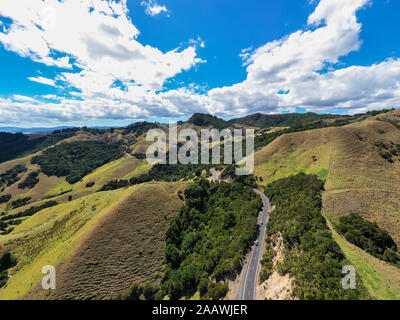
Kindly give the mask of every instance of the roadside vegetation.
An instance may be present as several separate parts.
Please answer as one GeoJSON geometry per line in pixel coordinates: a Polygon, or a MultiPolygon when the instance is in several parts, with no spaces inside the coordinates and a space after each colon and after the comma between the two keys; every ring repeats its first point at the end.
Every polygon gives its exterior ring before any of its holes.
{"type": "MultiPolygon", "coordinates": [[[[360,299],[367,293],[358,279],[357,290],[344,290],[341,283],[343,276],[341,272],[344,265],[348,264],[341,249],[333,239],[325,220],[321,213],[322,202],[321,193],[324,188],[324,184],[317,176],[301,173],[297,175],[275,181],[265,187],[265,191],[272,203],[276,208],[271,215],[271,219],[267,226],[267,231],[269,238],[280,232],[282,236],[284,245],[284,260],[278,264],[277,268],[280,275],[288,274],[294,278],[293,295],[301,300],[360,299]]],[[[262,273],[268,275],[270,272],[268,263],[264,262],[264,267],[262,273]]]]}
{"type": "Polygon", "coordinates": [[[258,196],[249,188],[237,183],[230,184],[223,182],[217,184],[203,180],[190,186],[185,190],[185,205],[181,210],[179,216],[172,221],[166,235],[166,244],[165,255],[167,264],[158,297],[169,296],[170,299],[178,299],[184,296],[190,297],[198,290],[202,299],[223,299],[227,292],[226,280],[235,278],[241,270],[243,260],[258,232],[257,219],[262,204],[258,196]]]}

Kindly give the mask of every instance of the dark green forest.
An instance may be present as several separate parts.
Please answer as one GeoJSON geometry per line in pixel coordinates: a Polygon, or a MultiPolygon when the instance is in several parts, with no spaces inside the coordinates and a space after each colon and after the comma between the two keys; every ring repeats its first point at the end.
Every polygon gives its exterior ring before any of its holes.
{"type": "Polygon", "coordinates": [[[370,254],[380,259],[400,267],[400,254],[394,241],[386,230],[382,230],[376,223],[364,220],[360,215],[353,213],[352,214],[340,218],[337,227],[338,232],[340,233],[350,242],[364,250],[370,254]]]}
{"type": "MultiPolygon", "coordinates": [[[[265,188],[266,194],[276,208],[271,214],[270,221],[267,226],[268,239],[281,232],[284,245],[284,260],[278,266],[278,272],[282,275],[289,273],[294,279],[294,285],[293,294],[301,300],[324,300],[359,299],[365,292],[361,283],[357,283],[357,290],[344,290],[341,285],[342,275],[342,267],[348,264],[341,249],[333,239],[321,211],[322,204],[321,195],[325,184],[314,175],[301,174],[273,182],[265,188]]],[[[265,270],[266,277],[270,271],[265,270]]]]}
{"type": "Polygon", "coordinates": [[[5,186],[10,186],[15,183],[21,179],[20,174],[21,174],[27,171],[26,167],[22,165],[17,165],[12,168],[0,174],[0,188],[2,188],[5,186]]]}
{"type": "Polygon", "coordinates": [[[95,169],[109,162],[117,159],[123,155],[123,149],[121,145],[94,141],[76,141],[78,142],[63,143],[52,148],[45,150],[42,155],[33,157],[31,162],[40,166],[42,172],[49,176],[55,176],[59,177],[66,176],[66,180],[71,184],[78,182],[86,175],[90,173],[95,169]]]}
{"type": "Polygon", "coordinates": [[[225,282],[228,279],[234,279],[241,270],[243,260],[258,232],[257,220],[258,214],[262,207],[261,199],[249,188],[237,183],[211,183],[202,179],[200,182],[190,185],[185,191],[185,205],[181,210],[179,216],[172,221],[166,235],[166,259],[167,263],[161,288],[161,295],[167,295],[172,299],[178,299],[184,296],[190,296],[199,289],[201,297],[207,299],[223,299],[228,289],[225,282]]]}
{"type": "Polygon", "coordinates": [[[70,129],[63,129],[65,130],[60,130],[48,135],[27,135],[22,133],[18,133],[14,134],[10,133],[0,132],[0,163],[18,158],[27,155],[34,153],[74,135],[76,130],[70,129]]]}
{"type": "Polygon", "coordinates": [[[26,188],[31,189],[35,187],[35,186],[39,181],[38,176],[40,173],[40,171],[33,171],[32,173],[31,171],[23,182],[19,183],[18,188],[20,189],[24,189],[26,188]]]}
{"type": "Polygon", "coordinates": [[[6,283],[8,279],[8,269],[9,269],[16,265],[17,261],[15,257],[14,257],[8,252],[7,252],[3,254],[0,259],[0,288],[4,286],[6,283]]]}

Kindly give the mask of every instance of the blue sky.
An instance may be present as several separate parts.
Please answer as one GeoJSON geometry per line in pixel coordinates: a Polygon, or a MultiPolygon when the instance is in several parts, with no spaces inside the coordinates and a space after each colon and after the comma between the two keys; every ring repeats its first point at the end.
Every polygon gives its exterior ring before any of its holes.
{"type": "Polygon", "coordinates": [[[140,119],[164,121],[187,118],[192,112],[208,112],[227,118],[258,112],[269,113],[301,111],[352,113],[400,105],[400,44],[398,40],[400,3],[393,0],[354,0],[350,6],[345,0],[282,0],[278,1],[266,0],[213,0],[191,1],[186,0],[128,1],[98,0],[94,6],[87,0],[78,5],[71,0],[60,3],[56,0],[20,0],[17,6],[13,0],[1,0],[0,9],[0,125],[40,126],[73,125],[124,125],[140,119]]]}

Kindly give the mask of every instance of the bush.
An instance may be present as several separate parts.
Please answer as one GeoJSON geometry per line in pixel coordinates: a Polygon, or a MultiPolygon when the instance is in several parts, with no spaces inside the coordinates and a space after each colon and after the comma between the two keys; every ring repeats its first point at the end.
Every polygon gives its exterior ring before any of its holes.
{"type": "Polygon", "coordinates": [[[4,195],[0,196],[0,204],[2,203],[6,203],[11,199],[11,195],[9,194],[4,195]]]}
{"type": "Polygon", "coordinates": [[[100,189],[99,192],[102,191],[109,191],[118,189],[127,187],[130,185],[129,181],[125,180],[120,180],[116,179],[109,182],[100,189]]]}
{"type": "Polygon", "coordinates": [[[8,279],[8,274],[7,270],[11,268],[17,264],[17,259],[12,256],[9,252],[5,252],[0,259],[0,288],[4,286],[6,283],[8,279]]]}
{"type": "Polygon", "coordinates": [[[18,185],[19,190],[20,189],[24,189],[26,188],[31,189],[35,187],[35,186],[39,181],[39,179],[37,178],[40,172],[41,171],[36,171],[29,173],[29,174],[25,180],[18,185]]]}
{"type": "Polygon", "coordinates": [[[143,291],[143,290],[138,284],[134,284],[126,293],[122,294],[119,298],[121,300],[140,300],[140,297],[143,291]]]}
{"type": "Polygon", "coordinates": [[[146,282],[143,288],[143,296],[144,296],[146,300],[154,300],[155,294],[157,293],[158,289],[151,284],[152,283],[146,282]]]}
{"type": "Polygon", "coordinates": [[[12,168],[1,174],[0,175],[0,187],[6,186],[8,187],[20,180],[20,174],[26,172],[27,168],[23,165],[17,165],[12,168]]]}
{"type": "Polygon", "coordinates": [[[26,197],[24,198],[18,199],[12,202],[11,201],[11,205],[13,208],[17,208],[23,206],[24,206],[29,203],[29,202],[31,199],[31,197],[26,197]]]}
{"type": "Polygon", "coordinates": [[[40,211],[46,208],[48,208],[54,206],[58,204],[56,201],[48,201],[43,204],[39,206],[33,206],[24,211],[15,214],[11,214],[7,216],[2,217],[1,220],[4,221],[5,221],[26,216],[31,216],[40,211]]]}
{"type": "Polygon", "coordinates": [[[212,300],[220,300],[224,299],[228,292],[228,284],[226,283],[223,284],[219,283],[213,283],[213,282],[209,284],[208,290],[207,297],[212,300]]]}

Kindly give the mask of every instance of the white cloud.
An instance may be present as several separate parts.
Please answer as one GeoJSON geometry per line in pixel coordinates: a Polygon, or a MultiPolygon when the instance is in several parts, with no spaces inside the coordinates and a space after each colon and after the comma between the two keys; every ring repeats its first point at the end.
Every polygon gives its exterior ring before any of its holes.
{"type": "Polygon", "coordinates": [[[11,17],[13,22],[6,32],[0,32],[0,40],[8,49],[36,61],[69,69],[61,69],[53,79],[42,77],[30,77],[31,81],[53,83],[69,92],[68,98],[62,96],[57,99],[44,96],[0,98],[0,117],[5,123],[31,121],[39,122],[84,120],[100,118],[123,119],[140,119],[152,117],[184,116],[196,112],[208,112],[224,116],[235,116],[257,112],[269,113],[295,110],[297,106],[312,111],[327,111],[335,109],[348,109],[352,112],[388,107],[400,107],[400,59],[388,59],[370,66],[344,66],[339,58],[361,48],[360,32],[362,27],[356,16],[357,11],[369,4],[369,0],[321,0],[309,18],[307,27],[278,40],[267,43],[259,48],[242,50],[241,54],[247,71],[247,80],[232,86],[213,89],[203,94],[193,83],[186,88],[165,91],[164,86],[168,79],[203,62],[197,55],[196,49],[205,45],[201,38],[189,40],[186,48],[163,52],[156,48],[142,45],[137,39],[139,32],[129,17],[125,1],[58,0],[20,0],[17,6],[14,0],[1,0],[0,5],[0,15],[11,17]]]}
{"type": "Polygon", "coordinates": [[[163,12],[168,14],[166,15],[169,16],[169,11],[166,7],[165,5],[161,5],[157,4],[157,2],[150,0],[146,1],[142,1],[141,4],[141,5],[145,7],[145,12],[147,15],[154,16],[158,15],[163,12]]]}
{"type": "Polygon", "coordinates": [[[356,12],[369,4],[369,0],[321,0],[313,13],[309,16],[307,29],[295,32],[279,40],[268,43],[252,52],[246,49],[241,52],[241,56],[247,65],[247,78],[244,82],[228,87],[214,89],[209,92],[210,105],[221,114],[229,114],[263,112],[276,112],[283,108],[293,108],[297,106],[313,111],[327,111],[331,109],[350,109],[351,113],[360,110],[387,107],[400,107],[400,59],[390,59],[374,65],[365,67],[352,66],[334,71],[330,66],[340,66],[339,59],[351,52],[360,49],[362,43],[359,37],[362,25],[357,21],[356,12]]]}
{"type": "MultiPolygon", "coordinates": [[[[137,39],[139,32],[129,17],[125,0],[118,1],[108,0],[66,0],[62,1],[54,0],[1,0],[0,5],[0,16],[11,17],[12,23],[6,32],[0,32],[0,41],[6,49],[46,65],[62,68],[53,79],[42,77],[28,77],[29,80],[49,85],[57,85],[71,91],[77,100],[61,99],[60,103],[63,108],[50,104],[43,104],[49,108],[48,117],[54,116],[58,111],[69,112],[82,119],[97,117],[141,117],[151,113],[157,103],[157,109],[164,105],[164,113],[168,114],[171,109],[169,101],[162,102],[155,92],[162,89],[166,80],[203,62],[196,54],[197,44],[190,44],[184,49],[178,48],[164,53],[157,48],[141,44],[137,39]],[[77,105],[82,105],[82,118],[78,114],[77,105]],[[115,86],[116,82],[122,86],[115,86]]],[[[30,112],[44,118],[44,111],[27,107],[28,112],[24,112],[18,117],[23,118],[30,112]]],[[[7,109],[13,114],[13,101],[8,101],[8,105],[3,107],[3,115],[7,114],[7,109]]],[[[22,108],[17,102],[14,107],[22,108]]]]}
{"type": "Polygon", "coordinates": [[[40,76],[38,77],[29,77],[28,80],[39,83],[44,84],[49,86],[53,86],[56,87],[55,81],[51,79],[40,76]]]}

